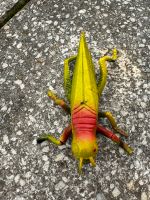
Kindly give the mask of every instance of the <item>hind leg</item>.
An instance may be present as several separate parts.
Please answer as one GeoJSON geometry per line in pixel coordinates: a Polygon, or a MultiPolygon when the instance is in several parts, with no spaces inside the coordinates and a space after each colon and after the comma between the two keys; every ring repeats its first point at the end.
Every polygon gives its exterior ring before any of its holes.
{"type": "Polygon", "coordinates": [[[107,56],[107,55],[102,57],[99,59],[100,73],[100,75],[101,73],[100,78],[98,82],[97,89],[98,87],[98,93],[100,97],[105,86],[107,78],[107,61],[112,62],[116,60],[117,58],[117,51],[118,50],[114,49],[112,51],[112,56],[107,56]]]}
{"type": "Polygon", "coordinates": [[[100,118],[102,117],[103,118],[107,118],[109,121],[112,127],[115,131],[121,135],[125,135],[123,136],[128,137],[128,134],[124,131],[118,127],[116,121],[111,112],[101,112],[98,114],[100,118]]]}
{"type": "Polygon", "coordinates": [[[71,84],[70,71],[69,66],[70,62],[74,61],[74,59],[75,61],[77,56],[73,56],[71,57],[70,57],[66,59],[65,58],[64,65],[64,89],[68,100],[70,101],[71,95],[71,84]]]}
{"type": "Polygon", "coordinates": [[[128,154],[132,154],[133,150],[129,145],[125,143],[111,131],[100,125],[98,125],[97,128],[97,132],[107,137],[108,138],[109,138],[116,143],[125,150],[128,154]]]}

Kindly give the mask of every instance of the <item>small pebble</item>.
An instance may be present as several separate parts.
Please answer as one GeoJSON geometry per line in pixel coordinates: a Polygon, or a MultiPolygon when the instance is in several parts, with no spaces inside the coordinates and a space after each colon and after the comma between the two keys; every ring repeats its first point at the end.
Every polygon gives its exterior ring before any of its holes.
{"type": "Polygon", "coordinates": [[[141,196],[141,200],[148,200],[147,194],[144,192],[142,192],[141,196]]]}
{"type": "Polygon", "coordinates": [[[56,162],[63,160],[64,156],[64,155],[65,154],[61,153],[57,155],[55,159],[56,162]]]}
{"type": "Polygon", "coordinates": [[[86,13],[86,10],[84,8],[83,10],[79,10],[79,13],[82,14],[86,13]]]}
{"type": "Polygon", "coordinates": [[[65,185],[63,181],[61,181],[56,185],[55,186],[55,190],[57,190],[57,191],[62,189],[66,186],[65,185]]]}
{"type": "Polygon", "coordinates": [[[9,140],[7,135],[4,135],[3,138],[4,143],[9,144],[9,140]]]}
{"type": "Polygon", "coordinates": [[[8,66],[8,64],[7,63],[3,63],[2,66],[3,68],[7,68],[8,66]]]}
{"type": "Polygon", "coordinates": [[[18,50],[19,49],[22,47],[22,43],[20,42],[17,46],[18,50]]]}
{"type": "Polygon", "coordinates": [[[120,195],[120,192],[118,188],[116,186],[112,192],[112,194],[115,198],[116,197],[120,195]]]}
{"type": "Polygon", "coordinates": [[[18,174],[17,174],[14,179],[14,180],[16,184],[19,180],[20,179],[20,175],[18,174]]]}
{"type": "Polygon", "coordinates": [[[48,156],[44,155],[42,157],[43,162],[44,161],[48,161],[48,156]]]}
{"type": "Polygon", "coordinates": [[[20,182],[19,182],[22,187],[25,185],[25,181],[22,179],[20,179],[20,182]]]}
{"type": "Polygon", "coordinates": [[[107,200],[103,194],[102,193],[98,193],[96,197],[96,200],[107,200]]]}
{"type": "Polygon", "coordinates": [[[134,183],[132,179],[128,184],[127,182],[127,188],[130,190],[134,189],[134,183]]]}

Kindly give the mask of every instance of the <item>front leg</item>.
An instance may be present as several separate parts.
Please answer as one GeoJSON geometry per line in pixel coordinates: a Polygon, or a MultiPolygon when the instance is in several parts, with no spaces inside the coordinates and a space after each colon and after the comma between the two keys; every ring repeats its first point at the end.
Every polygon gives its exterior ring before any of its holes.
{"type": "Polygon", "coordinates": [[[101,118],[102,117],[103,118],[107,118],[109,121],[113,129],[118,133],[125,136],[126,137],[128,137],[128,134],[126,132],[119,128],[118,127],[114,117],[113,116],[111,112],[99,112],[98,116],[101,118]]]}
{"type": "Polygon", "coordinates": [[[57,146],[65,144],[68,138],[71,134],[72,133],[72,129],[71,124],[69,126],[65,128],[62,134],[59,139],[57,139],[51,135],[49,134],[44,134],[40,136],[37,140],[37,143],[40,143],[38,144],[42,143],[42,142],[47,140],[53,143],[54,144],[59,145],[57,146]]]}
{"type": "Polygon", "coordinates": [[[48,90],[48,94],[49,98],[53,100],[55,104],[59,105],[60,106],[69,114],[70,114],[70,107],[66,104],[64,100],[57,97],[52,91],[48,90]]]}
{"type": "Polygon", "coordinates": [[[127,146],[129,145],[125,143],[111,131],[100,125],[98,125],[97,128],[97,132],[104,135],[105,136],[109,138],[113,141],[117,143],[118,145],[119,143],[119,146],[123,148],[128,154],[132,154],[133,150],[130,146],[127,146]]]}

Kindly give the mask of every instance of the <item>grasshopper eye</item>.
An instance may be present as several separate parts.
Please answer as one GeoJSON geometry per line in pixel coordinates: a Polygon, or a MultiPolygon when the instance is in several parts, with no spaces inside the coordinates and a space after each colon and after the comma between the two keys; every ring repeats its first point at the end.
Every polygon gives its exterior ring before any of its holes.
{"type": "Polygon", "coordinates": [[[94,147],[93,152],[96,152],[96,148],[95,149],[94,147]]]}

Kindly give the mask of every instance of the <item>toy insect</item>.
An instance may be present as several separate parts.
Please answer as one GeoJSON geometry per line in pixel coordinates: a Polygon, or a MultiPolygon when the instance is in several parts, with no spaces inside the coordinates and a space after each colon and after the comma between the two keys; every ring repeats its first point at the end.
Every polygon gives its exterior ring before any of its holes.
{"type": "Polygon", "coordinates": [[[106,83],[107,75],[107,66],[106,68],[107,61],[114,62],[117,58],[117,50],[113,48],[112,56],[105,55],[99,59],[100,73],[100,77],[97,85],[96,81],[94,67],[91,55],[87,45],[84,32],[82,32],[80,37],[80,41],[78,50],[77,55],[73,56],[69,58],[64,60],[64,87],[67,98],[70,103],[70,108],[63,100],[58,98],[52,91],[48,90],[48,95],[55,103],[63,108],[67,113],[71,114],[71,124],[65,128],[62,134],[58,140],[50,134],[45,134],[38,138],[36,142],[40,143],[47,140],[57,145],[61,145],[65,144],[69,136],[72,134],[72,152],[75,158],[79,160],[79,171],[81,172],[84,161],[89,161],[93,167],[95,164],[95,158],[98,151],[97,139],[96,138],[96,133],[99,133],[109,138],[116,143],[121,147],[130,155],[133,151],[131,147],[130,147],[111,131],[104,127],[100,124],[98,124],[98,117],[107,118],[109,121],[113,129],[118,133],[122,135],[127,136],[127,134],[117,126],[116,122],[113,116],[110,112],[99,112],[98,109],[99,103],[99,99],[106,83]],[[69,65],[72,61],[76,61],[75,62],[72,81],[70,77],[70,72],[69,65]]]}

